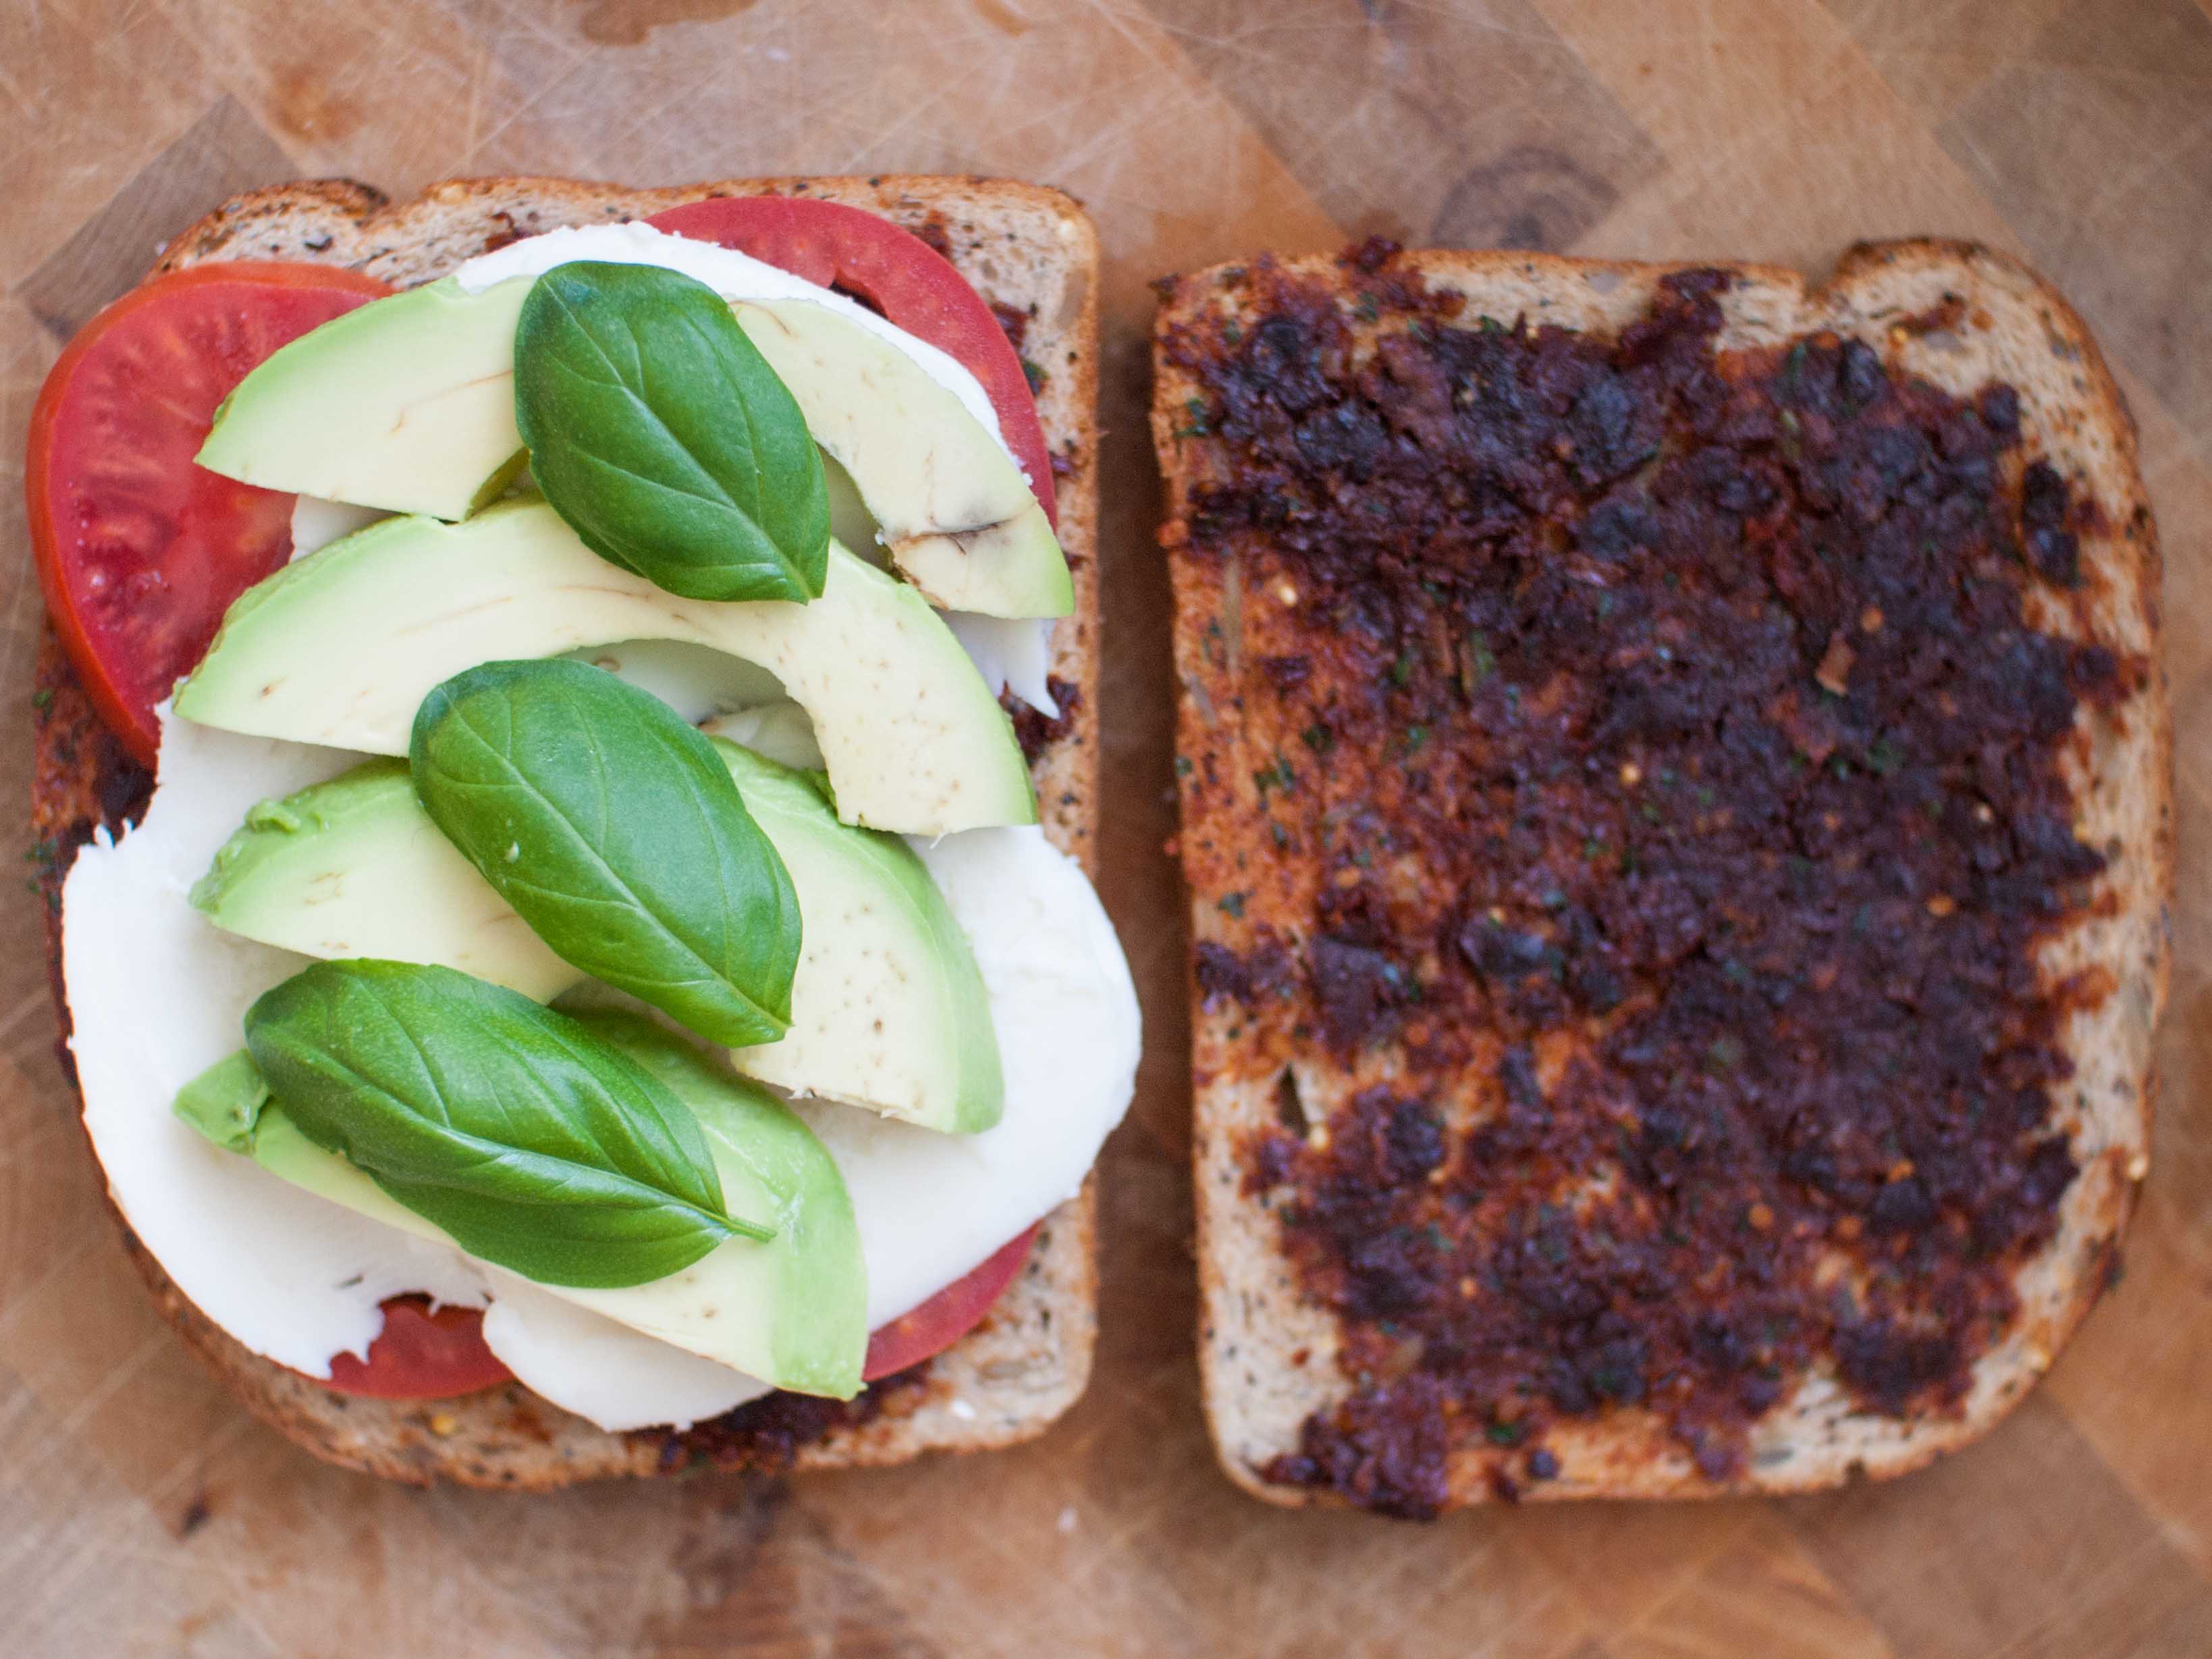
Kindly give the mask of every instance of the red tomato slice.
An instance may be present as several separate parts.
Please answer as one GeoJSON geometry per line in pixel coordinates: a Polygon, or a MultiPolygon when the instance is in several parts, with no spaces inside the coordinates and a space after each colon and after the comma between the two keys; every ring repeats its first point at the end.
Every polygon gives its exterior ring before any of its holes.
{"type": "Polygon", "coordinates": [[[759,196],[708,198],[669,210],[647,221],[656,228],[739,251],[821,285],[833,287],[869,302],[893,324],[954,356],[974,374],[992,403],[1008,447],[1021,464],[1046,514],[1056,523],[1056,502],[1049,455],[1026,374],[1018,356],[988,306],[948,261],[910,233],[865,210],[807,198],[759,196]]]}
{"type": "Polygon", "coordinates": [[[969,1273],[899,1318],[874,1331],[871,1336],[863,1367],[864,1379],[871,1381],[908,1367],[940,1352],[978,1324],[1025,1263],[1041,1222],[1009,1243],[969,1273]]]}
{"type": "MultiPolygon", "coordinates": [[[[432,1314],[424,1297],[405,1295],[384,1303],[385,1324],[363,1361],[346,1353],[335,1357],[326,1386],[339,1392],[396,1400],[435,1400],[475,1392],[514,1380],[512,1373],[483,1341],[480,1310],[447,1306],[432,1314]]],[[[968,1275],[872,1334],[864,1364],[863,1377],[869,1382],[917,1364],[950,1346],[979,1322],[1025,1263],[1038,1227],[1033,1225],[968,1275]]]]}
{"type": "Polygon", "coordinates": [[[345,1352],[333,1358],[328,1387],[343,1393],[395,1400],[435,1400],[471,1393],[512,1381],[512,1371],[489,1350],[482,1337],[482,1312],[476,1309],[447,1306],[432,1312],[425,1297],[406,1295],[383,1303],[384,1325],[362,1360],[345,1352]]]}
{"type": "Polygon", "coordinates": [[[228,604],[288,558],[293,496],[242,485],[192,464],[221,400],[248,372],[285,343],[390,289],[383,283],[348,270],[303,263],[238,262],[196,267],[143,283],[98,314],[68,345],[47,377],[32,414],[25,478],[33,556],[51,617],[97,710],[139,761],[152,765],[158,736],[151,709],[203,653],[228,604]]]}

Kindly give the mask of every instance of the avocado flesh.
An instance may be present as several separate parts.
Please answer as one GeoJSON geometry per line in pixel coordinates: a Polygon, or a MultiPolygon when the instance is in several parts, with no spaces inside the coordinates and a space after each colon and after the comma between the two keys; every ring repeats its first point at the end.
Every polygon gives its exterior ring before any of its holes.
{"type": "Polygon", "coordinates": [[[950,630],[920,593],[831,544],[824,593],[809,604],[682,599],[596,556],[542,500],[502,501],[455,526],[416,515],[384,520],[286,567],[240,598],[199,666],[178,689],[174,708],[183,718],[231,731],[392,756],[405,754],[413,714],[430,689],[458,672],[486,661],[545,657],[626,640],[689,640],[750,660],[775,675],[811,719],[844,822],[897,832],[939,836],[968,829],[1036,821],[1028,770],[1008,718],[950,630]]]}
{"type": "Polygon", "coordinates": [[[535,279],[517,276],[471,295],[450,277],[348,311],[280,349],[240,381],[224,403],[197,459],[199,465],[250,484],[366,507],[458,520],[501,494],[526,459],[514,415],[513,343],[520,307],[535,279]]]}
{"type": "Polygon", "coordinates": [[[740,1072],[789,1091],[839,1100],[949,1133],[973,1133],[995,1127],[1003,1112],[1003,1087],[997,1042],[984,985],[965,936],[919,858],[895,837],[846,829],[806,775],[735,744],[715,740],[746,805],[785,860],[799,898],[805,939],[793,990],[793,1026],[780,1040],[731,1054],[740,1072]]]}
{"type": "Polygon", "coordinates": [[[437,963],[548,1002],[584,978],[580,972],[553,953],[436,828],[417,802],[405,761],[376,760],[292,796],[256,805],[191,890],[193,904],[223,930],[324,960],[365,957],[437,963]]]}
{"type": "MultiPolygon", "coordinates": [[[[762,1090],[719,1071],[689,1044],[635,1015],[595,1011],[575,1018],[669,1085],[698,1119],[721,1182],[728,1212],[773,1220],[778,1231],[770,1241],[730,1238],[693,1265],[665,1278],[616,1290],[541,1285],[549,1293],[781,1389],[849,1400],[859,1391],[867,1340],[866,1266],[848,1193],[831,1155],[795,1115],[762,1090]]],[[[215,1137],[292,1184],[411,1235],[452,1245],[443,1231],[392,1199],[366,1174],[307,1139],[271,1099],[256,1070],[234,1055],[186,1086],[187,1119],[201,1128],[251,1126],[215,1137]]]]}
{"type": "Polygon", "coordinates": [[[702,724],[708,735],[724,738],[766,758],[799,771],[823,774],[822,757],[804,710],[787,700],[777,699],[712,716],[702,724]]]}
{"type": "MultiPolygon", "coordinates": [[[[919,859],[896,838],[843,826],[807,776],[726,741],[715,742],[748,809],[783,860],[800,902],[804,941],[793,988],[791,1029],[777,1042],[730,1051],[737,1069],[788,1091],[841,1101],[946,1133],[975,1133],[997,1124],[1004,1109],[999,1051],[984,987],[968,942],[919,859]]],[[[375,760],[334,780],[255,809],[192,890],[192,902],[225,931],[319,958],[373,957],[449,966],[548,1002],[586,979],[547,947],[436,829],[417,803],[405,763],[375,760]]]]}
{"type": "MultiPolygon", "coordinates": [[[[498,496],[527,460],[514,416],[514,341],[520,307],[535,279],[518,276],[471,295],[451,277],[356,308],[283,347],[246,377],[226,401],[197,459],[208,469],[253,484],[366,507],[458,521],[498,496]]],[[[1073,610],[1073,580],[1050,524],[1012,459],[963,403],[897,346],[828,307],[800,300],[732,302],[737,319],[794,397],[817,442],[850,472],[898,568],[939,606],[1009,617],[1058,617],[1073,610]]]]}
{"type": "Polygon", "coordinates": [[[1073,612],[1071,574],[1049,521],[1014,461],[958,398],[896,346],[829,307],[803,301],[739,301],[731,306],[739,325],[798,400],[815,441],[848,472],[897,568],[939,607],[1006,617],[1054,617],[1073,612]]]}

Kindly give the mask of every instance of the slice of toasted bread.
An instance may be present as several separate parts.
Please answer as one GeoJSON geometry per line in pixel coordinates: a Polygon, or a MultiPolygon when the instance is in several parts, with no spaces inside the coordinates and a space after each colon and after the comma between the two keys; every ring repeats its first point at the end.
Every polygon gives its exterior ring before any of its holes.
{"type": "MultiPolygon", "coordinates": [[[[1060,538],[1073,574],[1077,607],[1055,629],[1051,670],[1063,715],[1054,722],[1025,711],[1018,723],[1030,756],[1046,835],[1095,873],[1097,752],[1096,518],[1097,243],[1090,221],[1073,198],[1048,188],[983,178],[885,177],[736,179],[654,191],[530,177],[449,181],[396,204],[367,185],[337,179],[274,186],[227,202],[170,243],[156,271],[243,258],[309,260],[361,270],[403,289],[433,280],[485,250],[557,227],[637,219],[705,196],[807,194],[878,212],[937,247],[1018,333],[1054,466],[1060,538]]],[[[981,1326],[932,1361],[867,1390],[849,1407],[779,1394],[686,1432],[606,1433],[514,1386],[450,1401],[411,1405],[341,1395],[253,1355],[192,1308],[125,1228],[126,1243],[159,1305],[191,1346],[268,1423],[330,1461],[402,1480],[545,1490],[595,1476],[672,1473],[701,1462],[730,1468],[815,1468],[891,1464],[931,1450],[968,1451],[1012,1444],[1039,1434],[1083,1392],[1095,1340],[1095,1182],[1048,1218],[1024,1269],[981,1326]]],[[[43,656],[33,816],[58,854],[46,878],[58,1005],[58,882],[95,825],[118,830],[142,807],[148,781],[100,727],[50,635],[43,656]]]]}
{"type": "MultiPolygon", "coordinates": [[[[1196,1182],[1205,1400],[1220,1462],[1234,1481],[1270,1502],[1347,1501],[1414,1516],[1493,1498],[1661,1497],[1802,1490],[1911,1470],[1984,1432],[2021,1398],[2104,1289],[2148,1159],[2153,1029],[2165,997],[2172,836],[2170,724],[2157,644],[2160,562],[2125,406],[2081,320],[2034,274],[1979,246],[1920,240],[1854,247],[1821,284],[1781,269],[1721,264],[1719,350],[1771,351],[1822,329],[1967,402],[1993,381],[2017,390],[2019,438],[1995,462],[2016,529],[2025,464],[2044,459],[2071,487],[2078,586],[2027,580],[2026,627],[2112,651],[2125,695],[2077,707],[2054,762],[2078,841],[2105,857],[2101,872],[2024,951],[2038,996],[2057,998],[2051,1044],[2073,1067],[2031,1134],[2061,1135],[2079,1174],[1986,1291],[1999,1325],[1948,1377],[1875,1400],[1845,1381],[1832,1351],[1761,1380],[1771,1391],[1726,1434],[1701,1438],[1698,1413],[1725,1420],[1727,1403],[1640,1370],[1633,1345],[1616,1369],[1485,1401],[1423,1343],[1446,1330],[1480,1352],[1507,1281],[1470,1274],[1455,1285],[1474,1313],[1425,1320],[1458,1238],[1407,1237],[1404,1183],[1437,1180],[1474,1214],[1486,1200],[1453,1164],[1486,1123],[1540,1138],[1559,1127],[1560,1060],[1538,1048],[1516,1128],[1484,997],[1558,956],[1495,969],[1441,961],[1465,935],[1419,942],[1407,956],[1311,953],[1332,886],[1356,892],[1398,845],[1407,792],[1380,780],[1438,749],[1487,742],[1472,726],[1498,660],[1478,633],[1437,694],[1464,726],[1305,726],[1319,704],[1404,712],[1424,686],[1425,642],[1402,646],[1385,587],[1439,561],[1481,559],[1580,458],[1567,438],[1518,476],[1519,498],[1491,495],[1477,410],[1505,409],[1496,431],[1553,392],[1431,380],[1429,402],[1376,410],[1374,374],[1403,392],[1424,373],[1419,349],[1385,363],[1379,342],[1409,329],[1562,327],[1614,348],[1684,267],[1510,253],[1390,251],[1217,267],[1165,285],[1155,340],[1154,441],[1169,487],[1165,545],[1176,587],[1182,863],[1192,891],[1196,1182]],[[1431,443],[1452,455],[1392,507],[1439,540],[1407,546],[1395,574],[1329,544],[1335,492],[1357,489],[1391,443],[1431,443]],[[1428,973],[1476,986],[1457,1002],[1420,1004],[1428,973]],[[1432,1091],[1446,1125],[1376,1105],[1432,1091]],[[1331,810],[1368,844],[1323,857],[1331,810]],[[1395,1374],[1346,1375],[1383,1355],[1395,1374]]],[[[1635,1147],[1603,1140],[1559,1175],[1562,1218],[1615,1196],[1635,1147]]],[[[1501,850],[1455,866],[1511,880],[1510,829],[1470,814],[1461,832],[1501,850]]],[[[1572,1255],[1613,1246],[1570,1224],[1532,1222],[1519,1247],[1572,1255]]],[[[1850,638],[1802,655],[1825,692],[1848,685],[1850,638]]],[[[1558,541],[1528,579],[1610,580],[1558,541]]],[[[1860,1292],[1881,1264],[1836,1242],[1817,1255],[1860,1292]]],[[[1606,1029],[1601,997],[1553,1033],[1570,1057],[1606,1029]]],[[[1542,1277],[1529,1279],[1559,1296],[1616,1283],[1596,1267],[1542,1277]]],[[[1642,1133],[1669,1090],[1624,1103],[1621,1133],[1642,1133]]],[[[1614,1306],[1573,1328],[1630,1334],[1639,1315],[1614,1306]]],[[[1627,489],[1664,463],[1647,453],[1613,475],[1627,489]]],[[[1584,430],[1601,447],[1613,435],[1601,401],[1584,430]]],[[[1776,1211],[1753,1205],[1740,1219],[1750,1241],[1776,1211]]],[[[1540,665],[1522,665],[1532,700],[1543,691],[1540,665]]],[[[1624,763],[1623,790],[1650,782],[1624,763]]],[[[1940,1224],[1972,1225],[1971,1205],[1940,1224]]]]}

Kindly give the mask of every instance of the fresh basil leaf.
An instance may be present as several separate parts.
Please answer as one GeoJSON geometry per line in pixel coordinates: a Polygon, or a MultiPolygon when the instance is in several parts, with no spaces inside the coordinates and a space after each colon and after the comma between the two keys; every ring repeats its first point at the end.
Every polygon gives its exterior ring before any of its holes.
{"type": "Polygon", "coordinates": [[[720,1178],[696,1120],[665,1083],[572,1020],[514,993],[445,968],[360,958],[314,964],[259,998],[245,1016],[247,1048],[280,1108],[308,1139],[365,1171],[392,1197],[446,1231],[467,1252],[544,1283],[599,1288],[641,1284],[684,1269],[731,1237],[773,1237],[775,1227],[726,1216],[720,1178]]]}
{"type": "Polygon", "coordinates": [[[484,665],[449,679],[424,699],[414,724],[409,755],[416,791],[429,817],[554,952],[584,972],[660,1008],[690,1030],[727,1047],[774,1042],[786,1031],[802,934],[799,902],[781,857],[753,819],[711,742],[657,699],[587,664],[553,659],[484,665]]]}
{"type": "Polygon", "coordinates": [[[692,278],[658,267],[580,261],[557,267],[539,278],[521,307],[515,342],[515,413],[538,486],[558,514],[600,556],[680,596],[712,600],[808,600],[823,591],[830,519],[824,469],[798,404],[713,289],[692,278]]]}

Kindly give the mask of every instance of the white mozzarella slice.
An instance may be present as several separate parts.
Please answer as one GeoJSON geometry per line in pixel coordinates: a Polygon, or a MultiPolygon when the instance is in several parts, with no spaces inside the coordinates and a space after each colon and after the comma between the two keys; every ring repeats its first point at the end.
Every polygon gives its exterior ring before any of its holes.
{"type": "Polygon", "coordinates": [[[292,560],[301,558],[388,515],[381,509],[331,501],[304,494],[297,497],[291,520],[292,560]]]}
{"type": "MultiPolygon", "coordinates": [[[[188,1297],[252,1351],[319,1377],[337,1352],[366,1352],[388,1295],[419,1289],[443,1302],[485,1306],[503,1357],[535,1390],[611,1428],[708,1414],[762,1387],[748,1377],[630,1331],[619,1340],[554,1292],[315,1197],[206,1142],[170,1111],[178,1088],[238,1045],[243,1010],[304,959],[222,934],[190,907],[188,890],[253,803],[332,776],[356,758],[341,752],[220,732],[169,718],[165,708],[159,787],[139,829],[82,849],[64,888],[64,966],[88,1128],[122,1214],[188,1297]]],[[[1030,830],[986,830],[917,846],[976,952],[999,1031],[1007,1086],[1006,1119],[982,1136],[946,1137],[823,1102],[799,1107],[837,1159],[856,1208],[870,1281],[871,1325],[896,1317],[957,1279],[1075,1191],[1132,1092],[1139,1038],[1134,992],[1109,926],[1081,872],[1030,830]]]]}
{"type": "Polygon", "coordinates": [[[512,276],[538,276],[564,264],[583,261],[657,265],[691,276],[726,299],[759,301],[799,300],[823,305],[876,334],[909,357],[933,380],[954,395],[971,416],[1006,448],[995,409],[973,374],[957,360],[847,297],[747,255],[711,243],[665,233],[641,222],[560,228],[516,242],[466,262],[454,274],[464,290],[476,294],[512,276]]]}
{"type": "Polygon", "coordinates": [[[524,1385],[554,1404],[613,1432],[664,1425],[684,1429],[773,1391],[766,1382],[642,1334],[604,1316],[562,1300],[529,1281],[496,1268],[488,1268],[494,1298],[482,1325],[486,1344],[524,1385]]]}
{"type": "Polygon", "coordinates": [[[1133,1094],[1140,1042],[1139,1006],[1125,959],[1109,921],[1080,867],[1032,827],[969,830],[934,842],[909,837],[969,939],[991,1002],[1006,1085],[1006,1114],[998,1127],[974,1136],[945,1135],[840,1103],[800,1099],[792,1103],[836,1157],[850,1191],[869,1272],[871,1328],[902,1315],[975,1267],[1043,1214],[1078,1193],[1106,1134],[1121,1119],[1133,1094]]]}
{"type": "Polygon", "coordinates": [[[820,769],[825,764],[805,709],[793,701],[767,703],[706,720],[703,730],[787,766],[802,769],[820,769]]]}
{"type": "Polygon", "coordinates": [[[967,612],[940,611],[949,629],[974,662],[991,690],[1007,689],[1027,705],[1056,719],[1060,712],[1048,687],[1053,618],[1002,618],[967,612]]]}
{"type": "Polygon", "coordinates": [[[188,904],[187,891],[253,800],[306,787],[356,763],[349,754],[224,733],[164,718],[163,787],[156,791],[142,825],[112,846],[101,840],[82,849],[64,887],[64,975],[85,1123],[118,1207],[141,1241],[191,1302],[254,1352],[320,1378],[340,1351],[362,1355],[380,1327],[380,1301],[398,1292],[422,1289],[442,1301],[481,1306],[486,1289],[482,1271],[462,1256],[336,1207],[208,1143],[167,1109],[179,1086],[239,1044],[242,1014],[256,996],[304,965],[304,958],[218,933],[188,904]]]}

